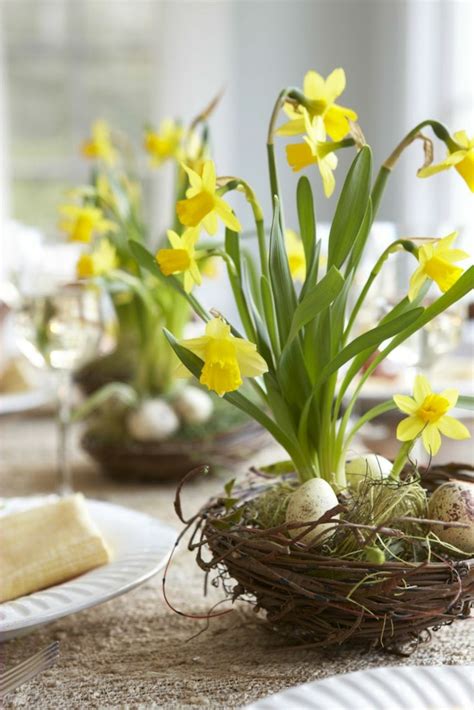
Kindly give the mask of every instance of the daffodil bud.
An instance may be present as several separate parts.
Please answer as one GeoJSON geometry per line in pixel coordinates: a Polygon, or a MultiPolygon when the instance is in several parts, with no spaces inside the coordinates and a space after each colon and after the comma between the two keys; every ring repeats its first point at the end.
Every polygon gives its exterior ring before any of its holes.
{"type": "Polygon", "coordinates": [[[142,403],[139,408],[133,411],[128,418],[128,429],[131,437],[139,441],[162,441],[168,438],[179,429],[179,420],[174,410],[167,402],[162,399],[151,399],[142,403]]]}
{"type": "Polygon", "coordinates": [[[204,391],[196,387],[188,386],[180,391],[173,401],[174,408],[183,421],[189,424],[201,424],[207,422],[210,418],[213,412],[214,406],[211,397],[204,391]]]}

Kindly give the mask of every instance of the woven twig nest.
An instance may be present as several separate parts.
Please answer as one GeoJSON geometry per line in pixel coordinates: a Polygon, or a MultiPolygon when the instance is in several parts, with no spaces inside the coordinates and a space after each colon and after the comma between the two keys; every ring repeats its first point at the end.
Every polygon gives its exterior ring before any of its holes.
{"type": "Polygon", "coordinates": [[[106,475],[115,480],[126,482],[155,482],[180,480],[191,468],[207,464],[228,467],[247,459],[262,449],[269,441],[269,435],[258,425],[250,421],[225,432],[220,432],[202,439],[172,439],[162,442],[139,442],[126,438],[122,441],[108,441],[93,432],[86,433],[82,440],[82,445],[85,450],[100,466],[106,475]]]}
{"type": "MultiPolygon", "coordinates": [[[[268,621],[276,630],[292,636],[300,642],[323,646],[347,644],[362,644],[400,650],[429,636],[431,630],[468,616],[474,597],[474,559],[453,559],[438,555],[436,561],[419,563],[391,561],[380,564],[323,556],[321,552],[290,538],[285,525],[265,530],[240,524],[223,525],[223,517],[229,515],[222,499],[213,499],[187,524],[195,526],[188,548],[197,552],[197,562],[207,574],[215,575],[214,584],[221,583],[226,594],[233,602],[239,598],[252,602],[256,610],[265,609],[268,621]],[[206,548],[212,553],[211,559],[207,559],[206,548]]],[[[464,472],[465,467],[452,464],[442,470],[436,469],[422,473],[422,483],[429,492],[442,482],[452,479],[474,481],[472,473],[464,472]]],[[[247,502],[255,499],[268,484],[252,486],[235,494],[247,502]]],[[[177,510],[179,515],[180,506],[178,493],[177,510]]]]}

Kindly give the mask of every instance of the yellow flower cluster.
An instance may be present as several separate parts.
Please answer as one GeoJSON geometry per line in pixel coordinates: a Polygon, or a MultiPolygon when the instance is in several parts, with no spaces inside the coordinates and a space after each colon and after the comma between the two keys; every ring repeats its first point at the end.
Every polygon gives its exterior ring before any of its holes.
{"type": "Polygon", "coordinates": [[[341,141],[350,132],[350,121],[357,120],[357,114],[351,109],[336,104],[336,99],[343,93],[346,83],[345,71],[341,68],[337,68],[325,79],[315,71],[308,71],[304,79],[303,89],[307,105],[294,107],[292,103],[286,102],[284,109],[290,120],[280,127],[276,133],[283,136],[292,136],[304,134],[303,142],[288,145],[286,149],[288,164],[296,172],[312,164],[316,164],[320,172],[326,197],[331,197],[335,187],[335,179],[333,173],[337,165],[337,157],[334,152],[335,145],[326,139],[326,134],[334,141],[341,141]]]}

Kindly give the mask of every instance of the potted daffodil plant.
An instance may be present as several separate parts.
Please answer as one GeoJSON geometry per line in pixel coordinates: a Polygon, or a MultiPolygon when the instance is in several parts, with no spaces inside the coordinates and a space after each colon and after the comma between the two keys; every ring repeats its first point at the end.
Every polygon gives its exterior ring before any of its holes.
{"type": "Polygon", "coordinates": [[[343,69],[335,69],[326,79],[313,70],[306,74],[303,89],[287,88],[280,93],[271,114],[267,141],[268,169],[273,212],[267,229],[259,202],[248,181],[236,176],[218,177],[213,160],[205,160],[200,171],[184,165],[190,185],[175,207],[184,231],[182,241],[155,255],[136,241],[129,246],[141,267],[159,278],[168,278],[203,320],[203,335],[185,340],[168,328],[166,335],[186,373],[260,423],[287,452],[287,460],[259,470],[245,483],[229,483],[221,496],[212,500],[186,524],[196,526],[190,544],[207,573],[215,572],[230,599],[247,598],[266,611],[270,624],[307,642],[325,645],[360,642],[388,647],[418,639],[424,630],[466,616],[474,594],[473,475],[453,467],[420,470],[412,452],[418,438],[431,456],[436,456],[444,436],[460,441],[470,433],[451,413],[455,406],[471,407],[473,402],[453,389],[440,391],[421,374],[415,378],[413,396],[397,394],[356,418],[356,403],[370,375],[391,352],[472,290],[474,269],[461,266],[468,255],[456,246],[456,234],[398,238],[385,249],[368,248],[368,237],[389,179],[404,151],[414,142],[424,145],[424,162],[417,175],[424,179],[442,170],[453,170],[474,191],[474,144],[463,131],[453,134],[437,120],[424,120],[406,135],[372,177],[372,153],[357,123],[357,112],[338,104],[346,82],[343,69]],[[286,229],[274,144],[282,136],[289,165],[295,172],[318,170],[326,197],[333,195],[339,151],[352,151],[354,156],[337,201],[324,255],[317,228],[313,192],[307,174],[300,177],[296,191],[299,237],[286,229]],[[356,329],[374,284],[393,255],[404,250],[413,264],[404,295],[370,330],[356,329]],[[241,322],[233,325],[218,308],[208,312],[199,301],[197,288],[185,288],[201,259],[212,256],[223,259],[241,322]],[[356,435],[365,424],[392,410],[400,410],[405,416],[396,429],[400,447],[393,462],[378,456],[350,456],[356,435]],[[240,221],[225,198],[232,190],[242,194],[253,216],[258,243],[252,278],[242,254],[240,221]],[[219,221],[225,228],[225,246],[200,248],[215,234],[219,221]],[[361,288],[356,279],[363,257],[374,265],[361,288]],[[448,151],[441,163],[433,163],[434,147],[448,151]],[[242,390],[244,379],[250,383],[258,403],[242,390]],[[212,552],[210,561],[201,554],[205,544],[212,552]]]}
{"type": "MultiPolygon", "coordinates": [[[[117,317],[117,347],[111,354],[87,364],[77,375],[77,380],[89,396],[76,413],[77,418],[87,417],[88,423],[83,445],[109,475],[122,479],[158,480],[181,477],[193,464],[209,460],[225,464],[260,446],[264,432],[243,413],[237,411],[201,386],[190,386],[177,376],[178,360],[166,341],[164,328],[183,336],[194,315],[189,302],[175,291],[171,284],[149,273],[143,276],[129,249],[129,240],[153,248],[154,238],[147,225],[142,204],[142,189],[133,149],[129,139],[100,120],[92,126],[92,136],[83,146],[82,153],[94,162],[91,184],[73,191],[74,203],[62,206],[60,227],[72,241],[84,243],[77,265],[78,279],[100,284],[111,295],[117,317]]],[[[186,128],[171,120],[164,120],[157,131],[149,126],[145,129],[144,146],[153,168],[172,161],[175,166],[175,197],[184,196],[187,184],[186,170],[197,170],[209,156],[208,117],[215,106],[215,101],[186,128]]],[[[166,237],[157,240],[158,246],[169,242],[170,249],[164,248],[163,268],[166,272],[166,254],[183,246],[190,251],[194,242],[176,219],[166,237]]],[[[184,281],[185,294],[216,268],[211,257],[193,263],[184,281]]]]}

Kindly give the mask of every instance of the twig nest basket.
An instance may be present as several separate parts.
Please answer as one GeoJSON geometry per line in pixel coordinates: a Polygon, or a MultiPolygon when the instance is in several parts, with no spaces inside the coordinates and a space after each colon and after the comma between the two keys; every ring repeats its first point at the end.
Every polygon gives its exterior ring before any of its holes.
{"type": "MultiPolygon", "coordinates": [[[[221,583],[226,594],[231,600],[244,599],[255,605],[255,610],[264,610],[269,623],[277,630],[301,642],[322,646],[332,646],[351,643],[396,650],[406,649],[429,636],[431,630],[468,616],[474,597],[474,559],[451,559],[446,555],[433,555],[431,560],[417,563],[394,560],[380,563],[374,561],[339,559],[322,554],[320,549],[300,543],[302,538],[290,538],[286,524],[268,529],[253,527],[242,523],[224,524],[223,518],[230,515],[223,499],[213,499],[187,524],[196,526],[188,548],[197,551],[197,562],[207,575],[216,575],[215,584],[221,583]],[[212,554],[207,560],[206,547],[212,554]]],[[[473,482],[473,474],[463,471],[463,466],[451,465],[442,470],[436,469],[422,473],[422,483],[428,492],[449,479],[473,482]]],[[[235,494],[247,503],[256,499],[272,485],[260,477],[250,487],[235,494]]],[[[180,506],[178,493],[177,510],[179,514],[180,506]]]]}
{"type": "Polygon", "coordinates": [[[84,449],[96,462],[108,477],[118,481],[131,483],[136,482],[152,483],[170,481],[179,481],[191,468],[210,463],[214,466],[232,466],[257,453],[269,442],[269,435],[258,425],[251,421],[227,431],[199,439],[170,439],[162,442],[136,441],[126,437],[121,441],[108,441],[91,431],[86,433],[81,442],[84,449]]]}

